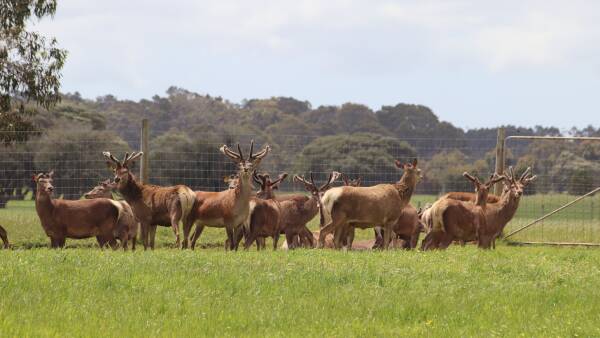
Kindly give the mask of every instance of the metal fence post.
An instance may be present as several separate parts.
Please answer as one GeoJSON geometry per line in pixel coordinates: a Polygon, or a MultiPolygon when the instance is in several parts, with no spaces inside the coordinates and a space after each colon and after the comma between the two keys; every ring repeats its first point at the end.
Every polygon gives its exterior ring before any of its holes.
{"type": "Polygon", "coordinates": [[[142,119],[141,138],[141,150],[143,154],[141,161],[140,170],[140,179],[143,184],[148,184],[149,178],[149,123],[148,119],[142,119]]]}
{"type": "MultiPolygon", "coordinates": [[[[496,158],[495,169],[495,173],[501,176],[504,172],[505,162],[505,127],[499,127],[497,133],[496,158]]],[[[497,182],[494,188],[494,193],[497,195],[501,195],[503,188],[503,182],[497,182]]]]}

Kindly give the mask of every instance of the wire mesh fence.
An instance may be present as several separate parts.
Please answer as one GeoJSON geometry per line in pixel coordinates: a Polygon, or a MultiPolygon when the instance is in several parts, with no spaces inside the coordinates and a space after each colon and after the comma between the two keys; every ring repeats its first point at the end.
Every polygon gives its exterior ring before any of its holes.
{"type": "MultiPolygon", "coordinates": [[[[260,170],[275,176],[281,173],[308,175],[312,172],[316,181],[324,181],[331,171],[339,171],[351,178],[361,177],[364,186],[397,181],[402,173],[394,166],[394,160],[409,161],[417,157],[424,176],[411,203],[418,207],[434,201],[440,195],[450,191],[473,191],[473,186],[460,175],[466,170],[484,179],[494,171],[496,138],[475,140],[427,138],[415,139],[369,138],[359,133],[342,137],[315,137],[299,135],[277,135],[268,140],[256,139],[255,152],[269,143],[273,151],[262,161],[260,170]]],[[[0,224],[3,207],[33,210],[34,173],[55,170],[55,195],[68,199],[78,199],[98,183],[112,177],[101,151],[109,151],[121,158],[125,152],[140,149],[140,134],[123,138],[106,131],[66,130],[56,134],[32,133],[27,140],[0,146],[0,224]]],[[[507,230],[516,229],[600,185],[600,142],[561,142],[518,141],[507,144],[506,165],[514,165],[519,173],[530,165],[538,178],[526,191],[516,215],[507,230]]],[[[217,191],[227,189],[223,177],[236,172],[236,165],[218,151],[224,143],[234,147],[238,142],[246,155],[253,135],[239,134],[200,136],[193,139],[182,138],[179,134],[154,132],[150,137],[149,166],[149,183],[160,185],[185,184],[194,190],[217,191]]],[[[596,195],[514,236],[512,240],[530,242],[573,242],[600,243],[600,197],[596,195]]],[[[281,186],[282,193],[303,191],[303,186],[289,180],[281,186]]]]}

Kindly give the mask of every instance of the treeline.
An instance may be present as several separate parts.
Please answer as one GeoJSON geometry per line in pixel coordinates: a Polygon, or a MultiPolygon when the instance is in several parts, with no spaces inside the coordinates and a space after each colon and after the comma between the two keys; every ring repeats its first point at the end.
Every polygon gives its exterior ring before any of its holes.
{"type": "MultiPolygon", "coordinates": [[[[171,86],[164,96],[156,96],[136,102],[108,95],[92,100],[82,98],[78,93],[64,95],[61,103],[49,111],[42,111],[32,117],[40,132],[30,134],[29,141],[0,148],[0,196],[20,196],[23,189],[31,186],[27,179],[32,171],[53,168],[60,172],[64,194],[72,198],[107,175],[98,152],[108,149],[118,152],[139,148],[140,121],[146,117],[151,123],[152,147],[152,182],[158,184],[184,183],[196,188],[221,188],[221,174],[235,170],[218,152],[218,144],[246,142],[251,138],[274,147],[266,165],[273,170],[306,173],[310,171],[321,172],[334,169],[362,176],[369,185],[397,178],[392,160],[396,158],[408,159],[417,155],[421,160],[426,176],[419,188],[421,192],[437,193],[467,187],[460,176],[465,169],[483,176],[493,171],[497,128],[463,129],[441,120],[426,106],[401,103],[393,106],[384,106],[375,111],[362,104],[348,103],[338,106],[313,107],[309,102],[286,97],[246,100],[240,103],[233,103],[222,98],[199,94],[171,86]]],[[[538,191],[579,193],[598,183],[600,151],[598,142],[559,143],[555,142],[514,142],[509,145],[508,163],[521,167],[532,165],[541,179],[535,185],[538,191]]],[[[558,128],[537,126],[530,128],[505,126],[508,135],[554,136],[562,134],[558,128]]],[[[582,130],[574,129],[568,133],[578,136],[600,136],[600,130],[590,126],[582,130]]]]}

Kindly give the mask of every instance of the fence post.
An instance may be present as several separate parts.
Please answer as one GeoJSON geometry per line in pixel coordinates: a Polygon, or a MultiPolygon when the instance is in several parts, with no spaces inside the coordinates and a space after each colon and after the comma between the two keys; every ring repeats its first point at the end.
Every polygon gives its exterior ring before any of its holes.
{"type": "Polygon", "coordinates": [[[141,150],[143,153],[140,164],[140,179],[143,184],[148,184],[149,178],[149,123],[148,119],[142,119],[141,138],[141,150]]]}
{"type": "MultiPolygon", "coordinates": [[[[495,171],[498,175],[502,175],[504,173],[505,161],[505,127],[499,127],[497,131],[496,159],[495,167],[495,171]]],[[[494,188],[494,193],[497,195],[501,195],[503,188],[503,182],[497,182],[494,188]]]]}

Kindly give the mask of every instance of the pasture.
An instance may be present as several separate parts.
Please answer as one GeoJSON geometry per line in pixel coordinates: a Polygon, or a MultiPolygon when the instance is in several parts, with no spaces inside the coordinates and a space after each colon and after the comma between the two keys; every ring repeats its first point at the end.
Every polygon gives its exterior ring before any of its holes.
{"type": "MultiPolygon", "coordinates": [[[[100,251],[93,240],[67,241],[67,250],[50,250],[31,201],[12,201],[6,209],[0,210],[0,224],[5,225],[15,249],[0,251],[0,330],[2,336],[181,336],[185,335],[222,336],[364,336],[368,335],[443,336],[553,336],[600,335],[597,323],[600,318],[600,250],[580,248],[525,247],[500,245],[493,251],[481,251],[471,245],[464,247],[454,246],[443,252],[369,251],[349,252],[329,250],[257,251],[230,253],[223,251],[224,230],[208,228],[201,238],[202,250],[182,251],[172,248],[173,237],[169,228],[159,228],[158,249],[153,252],[100,251]]],[[[540,199],[540,196],[526,196],[516,222],[526,221],[528,199],[540,199]]],[[[433,200],[434,196],[414,196],[413,203],[433,200]]],[[[356,232],[359,238],[372,238],[372,230],[356,232]]]]}

